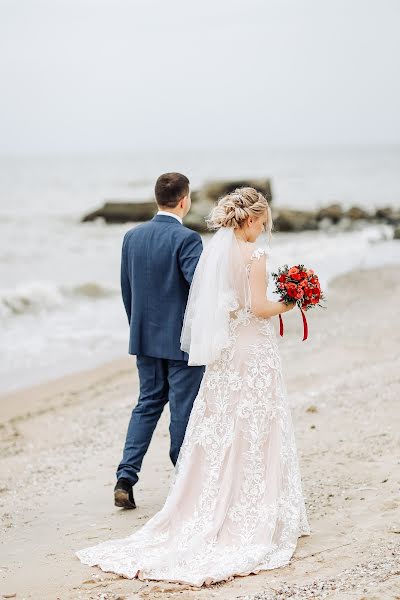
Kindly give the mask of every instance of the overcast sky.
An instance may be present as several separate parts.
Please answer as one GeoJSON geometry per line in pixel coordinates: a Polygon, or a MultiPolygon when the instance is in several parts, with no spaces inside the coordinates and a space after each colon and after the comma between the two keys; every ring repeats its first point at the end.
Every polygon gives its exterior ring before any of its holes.
{"type": "Polygon", "coordinates": [[[0,153],[100,151],[151,149],[268,145],[366,143],[400,143],[400,0],[0,0],[0,153]]]}

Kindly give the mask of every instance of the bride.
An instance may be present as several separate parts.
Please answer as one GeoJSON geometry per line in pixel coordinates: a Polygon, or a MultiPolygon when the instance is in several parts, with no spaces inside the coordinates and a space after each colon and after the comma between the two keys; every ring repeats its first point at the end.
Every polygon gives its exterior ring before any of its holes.
{"type": "Polygon", "coordinates": [[[206,365],[205,374],[191,414],[170,490],[163,508],[141,528],[127,538],[107,541],[75,553],[82,562],[125,577],[178,582],[201,586],[288,564],[295,550],[298,537],[310,534],[305,510],[295,441],[272,317],[289,310],[295,306],[266,300],[268,264],[266,251],[253,245],[264,229],[271,233],[271,213],[266,199],[255,188],[238,188],[218,201],[208,220],[209,227],[217,231],[204,250],[197,267],[190,291],[181,338],[182,349],[189,353],[189,364],[206,365]]]}

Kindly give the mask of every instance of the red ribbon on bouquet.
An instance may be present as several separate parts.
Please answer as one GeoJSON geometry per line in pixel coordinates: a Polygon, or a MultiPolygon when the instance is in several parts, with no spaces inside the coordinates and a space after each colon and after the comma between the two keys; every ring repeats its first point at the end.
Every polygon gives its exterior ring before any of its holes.
{"type": "MultiPolygon", "coordinates": [[[[307,340],[308,336],[308,325],[306,317],[301,307],[299,307],[299,308],[301,312],[303,323],[303,341],[307,340]]],[[[280,328],[280,336],[283,336],[284,331],[283,320],[281,314],[279,314],[280,328]]],[[[279,300],[282,301],[284,300],[279,300]]]]}

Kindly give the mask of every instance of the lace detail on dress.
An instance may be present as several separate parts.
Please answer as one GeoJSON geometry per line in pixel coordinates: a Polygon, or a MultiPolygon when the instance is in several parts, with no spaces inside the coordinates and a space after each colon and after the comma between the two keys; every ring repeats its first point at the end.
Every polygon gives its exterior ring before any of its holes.
{"type": "Polygon", "coordinates": [[[257,318],[245,307],[232,312],[229,322],[229,343],[218,360],[207,367],[199,392],[194,404],[168,497],[163,508],[139,530],[125,539],[107,541],[76,553],[85,564],[128,577],[185,582],[197,586],[286,565],[292,557],[299,536],[308,534],[309,530],[303,498],[293,427],[285,389],[275,331],[270,319],[257,318]]]}
{"type": "Polygon", "coordinates": [[[267,254],[265,250],[262,248],[258,248],[252,253],[251,258],[252,259],[254,259],[255,258],[259,260],[261,257],[267,254]]]}

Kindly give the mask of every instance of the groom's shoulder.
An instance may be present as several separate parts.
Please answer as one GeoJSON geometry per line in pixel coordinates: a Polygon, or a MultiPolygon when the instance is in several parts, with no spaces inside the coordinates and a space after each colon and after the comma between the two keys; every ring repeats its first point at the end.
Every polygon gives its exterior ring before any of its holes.
{"type": "Polygon", "coordinates": [[[182,226],[173,228],[173,234],[172,242],[180,248],[185,249],[195,248],[202,245],[202,241],[201,237],[199,233],[183,225],[182,226]]]}
{"type": "MultiPolygon", "coordinates": [[[[200,234],[182,224],[181,226],[164,228],[168,233],[178,241],[201,241],[201,237],[200,234]]],[[[150,221],[136,225],[127,231],[124,236],[123,241],[125,243],[134,238],[140,238],[159,226],[152,219],[150,221]]]]}
{"type": "Polygon", "coordinates": [[[152,221],[146,221],[148,222],[141,223],[136,225],[125,232],[124,236],[124,240],[128,240],[130,238],[139,234],[139,235],[150,228],[152,228],[152,221]]]}
{"type": "Polygon", "coordinates": [[[180,233],[183,238],[201,239],[201,238],[200,234],[192,229],[189,228],[184,225],[181,225],[183,226],[179,228],[180,233]]]}

